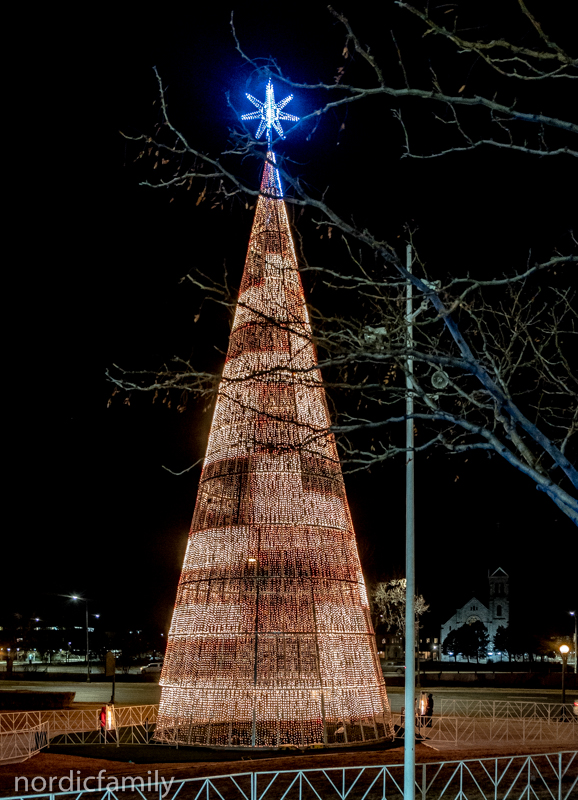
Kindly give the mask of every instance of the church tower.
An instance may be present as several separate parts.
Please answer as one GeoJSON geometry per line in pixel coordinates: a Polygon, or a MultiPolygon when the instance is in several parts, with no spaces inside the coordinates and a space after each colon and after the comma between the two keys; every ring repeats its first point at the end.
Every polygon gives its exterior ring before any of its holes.
{"type": "Polygon", "coordinates": [[[488,573],[489,587],[489,609],[488,630],[490,637],[494,636],[499,626],[508,627],[509,623],[509,576],[502,568],[498,568],[494,573],[488,573]]]}
{"type": "Polygon", "coordinates": [[[383,740],[392,736],[391,717],[335,441],[330,431],[330,421],[271,139],[271,127],[282,135],[279,119],[297,119],[280,112],[291,97],[276,104],[270,81],[265,103],[249,98],[261,111],[246,116],[261,119],[257,135],[266,130],[269,145],[226,360],[219,389],[160,682],[162,690],[155,740],[194,745],[255,748],[284,746],[341,745],[383,740]]]}

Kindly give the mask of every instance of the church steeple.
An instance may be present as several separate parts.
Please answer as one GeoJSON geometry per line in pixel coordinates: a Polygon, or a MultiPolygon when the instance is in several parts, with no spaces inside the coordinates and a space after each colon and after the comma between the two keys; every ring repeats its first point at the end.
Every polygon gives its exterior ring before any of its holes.
{"type": "Polygon", "coordinates": [[[509,576],[502,568],[498,568],[492,573],[488,572],[489,588],[489,602],[490,622],[496,630],[498,626],[508,627],[509,622],[509,576]]]}

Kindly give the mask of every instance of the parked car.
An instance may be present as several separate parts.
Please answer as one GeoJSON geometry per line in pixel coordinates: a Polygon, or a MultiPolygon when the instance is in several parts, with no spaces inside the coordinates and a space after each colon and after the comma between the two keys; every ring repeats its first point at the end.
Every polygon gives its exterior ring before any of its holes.
{"type": "Polygon", "coordinates": [[[382,664],[382,670],[384,674],[392,674],[403,675],[405,672],[405,666],[399,662],[391,661],[383,661],[382,664]]]}
{"type": "Polygon", "coordinates": [[[573,703],[573,711],[574,715],[578,716],[578,699],[575,699],[573,703]]]}
{"type": "Polygon", "coordinates": [[[162,669],[162,662],[152,662],[140,668],[141,674],[156,673],[160,673],[162,669]]]}

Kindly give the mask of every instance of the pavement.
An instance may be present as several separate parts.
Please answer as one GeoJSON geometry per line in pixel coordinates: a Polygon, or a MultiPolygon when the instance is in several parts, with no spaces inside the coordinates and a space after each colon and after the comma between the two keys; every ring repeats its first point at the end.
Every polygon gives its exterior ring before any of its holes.
{"type": "MultiPolygon", "coordinates": [[[[560,689],[507,689],[472,687],[437,687],[426,690],[434,695],[434,700],[443,698],[454,699],[517,701],[552,703],[561,702],[560,689]]],[[[68,691],[75,692],[75,704],[103,704],[110,701],[112,684],[108,682],[88,683],[84,680],[58,681],[37,680],[0,681],[0,691],[13,690],[42,691],[68,691]]],[[[120,705],[146,705],[159,703],[161,690],[158,681],[152,682],[130,682],[116,683],[115,702],[120,705]]],[[[400,712],[404,704],[404,688],[387,686],[387,690],[392,712],[400,712]]],[[[578,692],[567,692],[566,702],[572,702],[578,692]]],[[[439,702],[433,709],[439,711],[439,702]]]]}
{"type": "MultiPolygon", "coordinates": [[[[0,681],[0,691],[7,691],[22,690],[34,692],[75,692],[75,707],[85,706],[86,704],[103,705],[111,700],[112,683],[91,683],[76,681],[0,681]]],[[[161,688],[157,682],[143,683],[123,683],[116,683],[115,692],[115,702],[119,705],[142,705],[159,704],[161,688]]]]}

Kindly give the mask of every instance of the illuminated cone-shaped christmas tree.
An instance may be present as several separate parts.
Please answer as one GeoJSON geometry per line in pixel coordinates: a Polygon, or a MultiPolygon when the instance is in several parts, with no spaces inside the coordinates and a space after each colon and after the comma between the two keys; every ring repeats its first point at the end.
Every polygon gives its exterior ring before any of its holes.
{"type": "MultiPolygon", "coordinates": [[[[340,467],[320,375],[274,155],[268,151],[233,327],[216,405],[161,678],[162,693],[156,732],[156,740],[215,746],[272,747],[283,745],[342,744],[387,738],[391,735],[390,713],[340,467]]],[[[278,110],[271,90],[266,99],[278,110]]]]}

